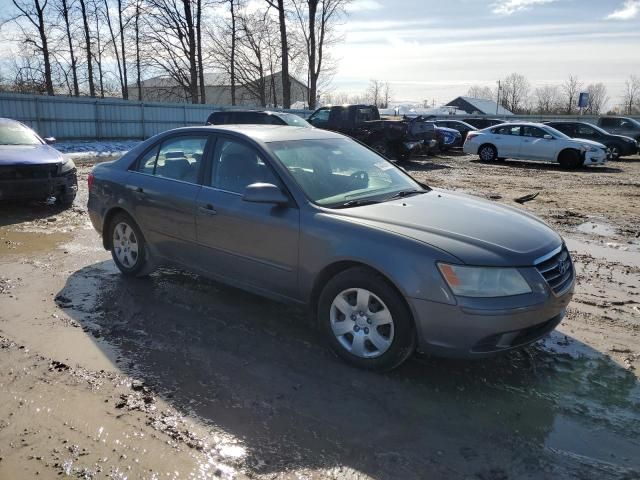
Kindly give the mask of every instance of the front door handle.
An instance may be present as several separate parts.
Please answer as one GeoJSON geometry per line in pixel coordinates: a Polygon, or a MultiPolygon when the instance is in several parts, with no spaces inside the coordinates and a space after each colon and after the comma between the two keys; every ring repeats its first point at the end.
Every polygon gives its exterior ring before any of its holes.
{"type": "Polygon", "coordinates": [[[207,205],[200,206],[199,209],[200,212],[207,215],[216,215],[217,213],[212,204],[205,204],[207,205]]]}

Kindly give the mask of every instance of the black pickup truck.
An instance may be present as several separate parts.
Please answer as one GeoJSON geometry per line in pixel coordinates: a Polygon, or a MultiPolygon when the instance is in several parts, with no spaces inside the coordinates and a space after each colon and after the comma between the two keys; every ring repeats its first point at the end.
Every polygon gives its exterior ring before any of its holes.
{"type": "Polygon", "coordinates": [[[422,123],[406,119],[398,120],[387,120],[381,119],[377,107],[372,105],[358,104],[354,105],[328,106],[318,109],[306,120],[315,127],[335,131],[350,136],[371,147],[388,158],[399,160],[407,160],[415,153],[422,150],[425,146],[429,147],[429,141],[433,138],[422,123]]]}

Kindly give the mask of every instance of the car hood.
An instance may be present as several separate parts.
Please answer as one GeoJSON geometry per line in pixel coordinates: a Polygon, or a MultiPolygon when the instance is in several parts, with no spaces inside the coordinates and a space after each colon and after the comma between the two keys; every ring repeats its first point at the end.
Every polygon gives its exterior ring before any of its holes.
{"type": "Polygon", "coordinates": [[[532,215],[516,209],[468,195],[435,189],[426,193],[392,201],[335,211],[335,215],[375,228],[386,230],[431,245],[456,257],[463,263],[471,265],[498,266],[532,266],[535,260],[562,245],[562,238],[542,221],[532,215]]]}
{"type": "Polygon", "coordinates": [[[604,149],[606,149],[606,147],[601,143],[591,140],[584,139],[578,138],[574,138],[570,140],[572,140],[581,144],[593,146],[604,149]]]}
{"type": "Polygon", "coordinates": [[[47,145],[0,145],[0,165],[31,164],[40,164],[59,163],[64,161],[64,158],[60,152],[47,145]]]}

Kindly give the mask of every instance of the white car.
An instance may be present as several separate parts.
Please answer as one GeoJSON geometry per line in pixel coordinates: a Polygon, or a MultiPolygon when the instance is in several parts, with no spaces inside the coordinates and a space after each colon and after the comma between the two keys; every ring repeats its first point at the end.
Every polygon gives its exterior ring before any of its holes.
{"type": "Polygon", "coordinates": [[[571,138],[559,131],[543,123],[507,123],[494,126],[482,130],[469,132],[463,147],[464,152],[470,154],[478,154],[481,160],[486,161],[504,160],[506,158],[555,162],[559,163],[563,168],[578,168],[584,165],[601,165],[605,163],[607,158],[606,146],[594,141],[571,138]]]}

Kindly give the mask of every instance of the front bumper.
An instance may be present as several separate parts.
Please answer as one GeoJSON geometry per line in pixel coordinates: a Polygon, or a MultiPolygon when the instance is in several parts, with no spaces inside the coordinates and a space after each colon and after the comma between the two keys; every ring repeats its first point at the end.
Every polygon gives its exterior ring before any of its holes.
{"type": "Polygon", "coordinates": [[[607,160],[607,154],[605,150],[598,150],[597,152],[593,152],[589,151],[584,152],[584,160],[583,165],[604,165],[607,160]]]}
{"type": "Polygon", "coordinates": [[[55,175],[52,171],[47,173],[40,171],[4,172],[0,177],[0,201],[5,200],[45,200],[50,197],[54,196],[56,197],[77,191],[77,179],[76,170],[74,169],[64,174],[60,175],[55,175]]]}
{"type": "Polygon", "coordinates": [[[572,273],[570,285],[560,295],[556,295],[549,287],[545,285],[545,293],[523,295],[498,299],[458,299],[458,305],[452,305],[414,298],[406,298],[414,314],[418,337],[418,350],[440,356],[458,358],[478,358],[522,347],[534,342],[550,333],[563,319],[567,307],[573,295],[576,273],[572,273]]]}

